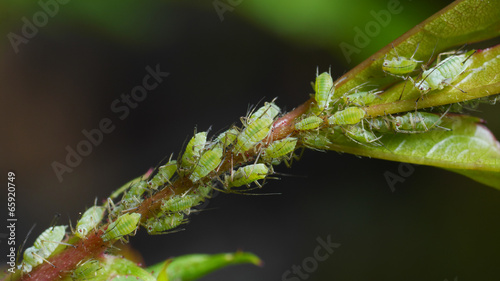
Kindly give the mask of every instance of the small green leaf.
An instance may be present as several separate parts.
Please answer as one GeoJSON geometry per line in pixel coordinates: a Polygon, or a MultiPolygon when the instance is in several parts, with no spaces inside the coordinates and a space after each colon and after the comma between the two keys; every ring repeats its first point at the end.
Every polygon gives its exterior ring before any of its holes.
{"type": "Polygon", "coordinates": [[[238,252],[234,253],[224,253],[211,255],[205,254],[196,254],[186,255],[175,258],[168,264],[164,262],[154,265],[148,268],[149,271],[158,276],[158,280],[180,281],[187,281],[196,280],[218,269],[231,265],[246,263],[250,263],[260,266],[262,263],[260,259],[253,254],[244,252],[238,252]],[[165,272],[168,277],[169,278],[165,279],[165,272]]]}
{"type": "Polygon", "coordinates": [[[480,119],[474,117],[459,115],[449,115],[443,119],[442,126],[452,130],[447,130],[435,128],[423,133],[394,133],[384,134],[380,140],[385,145],[377,146],[369,144],[362,146],[353,142],[340,133],[334,133],[330,130],[324,130],[319,133],[329,138],[331,143],[322,148],[338,151],[388,160],[434,166],[444,168],[467,176],[490,186],[500,189],[500,144],[486,127],[478,123],[480,119]]]}

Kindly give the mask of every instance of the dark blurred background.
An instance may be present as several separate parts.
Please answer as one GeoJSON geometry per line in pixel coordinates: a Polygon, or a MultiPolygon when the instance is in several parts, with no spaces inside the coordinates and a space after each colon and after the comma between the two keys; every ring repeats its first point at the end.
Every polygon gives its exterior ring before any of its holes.
{"type": "MultiPolygon", "coordinates": [[[[411,28],[447,5],[448,1],[401,1],[402,12],[391,15],[390,23],[348,62],[338,46],[342,41],[353,45],[354,27],[362,28],[374,19],[370,11],[387,10],[388,0],[358,1],[325,0],[303,1],[278,0],[204,1],[68,1],[58,4],[58,10],[44,22],[39,2],[10,0],[0,2],[0,30],[3,37],[0,47],[1,166],[5,183],[7,170],[15,170],[17,187],[17,243],[22,242],[32,224],[37,224],[28,245],[48,226],[56,213],[62,214],[60,224],[68,224],[68,215],[74,224],[81,211],[108,196],[110,192],[159,163],[165,156],[178,153],[195,128],[217,132],[228,127],[246,113],[249,106],[276,97],[278,106],[289,110],[307,100],[318,66],[322,72],[331,66],[333,76],[338,77],[411,28]],[[96,129],[103,118],[109,118],[115,127],[71,173],[65,173],[59,181],[51,166],[54,161],[65,163],[66,145],[74,149],[85,138],[81,131],[96,129]],[[171,74],[122,120],[111,109],[112,102],[142,83],[147,65],[171,74]],[[32,22],[34,17],[42,25],[30,39],[14,47],[9,40],[14,34],[21,35],[25,18],[32,22]]],[[[308,276],[309,280],[454,280],[500,280],[499,208],[500,192],[459,175],[436,168],[420,166],[392,191],[384,176],[387,171],[398,175],[399,163],[328,152],[307,151],[291,170],[280,166],[276,170],[289,175],[269,182],[262,191],[283,195],[265,196],[219,195],[211,200],[206,210],[193,216],[185,231],[163,236],[147,236],[143,230],[131,239],[131,245],[143,254],[147,266],[181,254],[226,252],[240,249],[255,253],[265,261],[262,268],[248,265],[224,269],[209,276],[203,280],[282,280],[283,273],[312,256],[318,237],[342,244],[308,276]]],[[[485,119],[495,135],[500,136],[499,107],[484,105],[474,114],[485,119]]],[[[0,213],[3,225],[7,211],[5,206],[0,213]]],[[[6,240],[1,238],[2,253],[6,253],[6,240]]],[[[5,188],[0,198],[7,198],[5,188]]]]}

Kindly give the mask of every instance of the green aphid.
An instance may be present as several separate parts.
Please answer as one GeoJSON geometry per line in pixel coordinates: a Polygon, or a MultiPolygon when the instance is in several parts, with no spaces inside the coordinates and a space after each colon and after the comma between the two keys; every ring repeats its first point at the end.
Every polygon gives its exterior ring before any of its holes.
{"type": "Polygon", "coordinates": [[[317,104],[317,108],[321,111],[327,109],[332,99],[333,94],[335,89],[333,80],[330,74],[325,72],[316,77],[314,85],[315,95],[315,99],[317,104]]]}
{"type": "Polygon", "coordinates": [[[267,160],[278,159],[293,152],[295,149],[297,142],[297,138],[291,137],[289,137],[284,139],[276,141],[272,143],[267,147],[265,148],[263,154],[262,152],[262,156],[263,160],[267,160]]]}
{"type": "Polygon", "coordinates": [[[213,171],[218,167],[222,160],[223,150],[219,147],[215,147],[211,149],[204,152],[201,156],[199,160],[189,178],[193,183],[208,175],[209,173],[213,171]]]}
{"type": "Polygon", "coordinates": [[[191,170],[193,166],[197,163],[200,156],[205,146],[207,137],[207,132],[201,132],[194,135],[189,142],[182,157],[181,164],[182,171],[180,171],[183,175],[187,171],[191,170]]]}
{"type": "Polygon", "coordinates": [[[181,224],[185,222],[184,218],[184,214],[180,213],[172,213],[159,218],[154,217],[147,220],[145,227],[150,235],[154,235],[165,234],[169,231],[177,227],[181,224]]]}
{"type": "Polygon", "coordinates": [[[440,90],[449,85],[462,73],[473,63],[469,59],[475,51],[473,50],[464,54],[458,55],[453,55],[440,62],[434,67],[427,70],[423,72],[421,81],[416,83],[418,89],[424,94],[430,91],[435,90],[440,90]]]}
{"type": "Polygon", "coordinates": [[[269,171],[268,167],[264,164],[254,164],[241,167],[231,176],[226,176],[226,186],[229,188],[234,187],[238,187],[244,185],[249,185],[255,181],[258,185],[257,181],[263,179],[268,175],[269,171]]]}
{"type": "Polygon", "coordinates": [[[149,187],[148,183],[144,180],[136,183],[132,185],[128,191],[124,194],[120,202],[120,205],[113,209],[112,215],[117,216],[123,211],[132,209],[138,206],[142,201],[142,195],[147,191],[149,187]]]}
{"type": "Polygon", "coordinates": [[[268,103],[269,102],[265,102],[264,106],[260,107],[258,110],[251,114],[247,121],[246,120],[246,124],[249,124],[256,120],[260,118],[267,118],[273,120],[279,114],[281,110],[280,109],[277,105],[272,102],[268,103]]]}
{"type": "Polygon", "coordinates": [[[234,144],[234,143],[238,136],[240,132],[239,131],[237,128],[232,128],[228,130],[227,130],[219,135],[215,140],[214,142],[216,145],[219,144],[224,148],[226,148],[230,145],[234,144]]]}
{"type": "Polygon", "coordinates": [[[361,124],[357,124],[355,125],[350,125],[345,128],[344,129],[345,135],[352,140],[360,144],[368,144],[375,143],[375,145],[381,145],[375,142],[379,140],[382,137],[377,137],[371,130],[365,129],[361,124]]]}
{"type": "Polygon", "coordinates": [[[75,235],[79,237],[79,238],[83,238],[86,237],[89,231],[96,228],[103,218],[105,212],[105,208],[100,206],[94,206],[86,210],[78,222],[76,226],[76,230],[75,235]]]}
{"type": "Polygon", "coordinates": [[[42,233],[36,240],[34,244],[34,247],[40,250],[39,254],[44,258],[48,258],[55,250],[61,243],[60,242],[65,238],[66,230],[67,226],[55,226],[49,228],[42,233]]]}
{"type": "Polygon", "coordinates": [[[110,224],[105,232],[101,237],[104,241],[108,241],[118,239],[126,235],[130,234],[136,230],[141,218],[141,214],[137,213],[128,213],[118,217],[115,221],[110,224]]]}
{"type": "Polygon", "coordinates": [[[375,118],[367,120],[368,123],[371,129],[382,133],[392,132],[394,131],[393,129],[392,122],[387,118],[389,117],[377,117],[379,118],[375,118]]]}
{"type": "Polygon", "coordinates": [[[273,121],[274,120],[266,117],[261,118],[257,119],[251,123],[239,134],[237,139],[237,143],[234,150],[237,154],[239,153],[243,153],[249,150],[254,146],[265,138],[268,134],[271,128],[273,121]]]}
{"type": "Polygon", "coordinates": [[[180,212],[182,211],[189,212],[189,209],[199,204],[202,199],[202,197],[196,195],[192,195],[188,194],[189,195],[179,196],[175,196],[169,199],[166,199],[162,201],[161,210],[167,212],[180,212]]]}
{"type": "Polygon", "coordinates": [[[67,226],[55,226],[47,229],[40,235],[37,238],[33,246],[26,249],[23,256],[23,262],[17,268],[22,269],[23,273],[29,273],[33,268],[42,263],[52,254],[61,243],[64,238],[66,231],[67,226]]]}
{"type": "MultiPolygon", "coordinates": [[[[306,147],[309,148],[322,151],[330,149],[329,148],[329,147],[332,143],[328,137],[327,133],[315,132],[310,132],[312,133],[303,134],[300,139],[302,144],[306,147]]],[[[333,130],[330,132],[333,133],[333,130]]]]}
{"type": "Polygon", "coordinates": [[[38,265],[43,263],[44,259],[40,255],[40,249],[38,249],[33,246],[28,248],[27,248],[24,253],[22,262],[18,267],[18,269],[21,269],[23,273],[27,273],[31,272],[32,268],[37,266],[38,265]]]}
{"type": "Polygon", "coordinates": [[[328,121],[330,125],[352,125],[358,123],[365,117],[366,113],[364,110],[358,107],[347,107],[346,109],[339,111],[335,112],[333,115],[328,118],[328,121]]]}
{"type": "MultiPolygon", "coordinates": [[[[399,56],[396,50],[393,45],[393,49],[397,57],[394,57],[390,60],[385,59],[382,65],[382,70],[387,73],[396,76],[400,77],[403,75],[409,74],[415,70],[418,64],[423,61],[418,61],[413,58],[418,50],[418,44],[414,53],[410,58],[402,57],[399,56]]],[[[406,77],[401,77],[404,78],[406,77]]]]}
{"type": "Polygon", "coordinates": [[[405,133],[425,132],[436,126],[439,127],[442,117],[438,115],[430,113],[424,112],[419,112],[415,113],[411,112],[404,115],[394,117],[393,123],[393,127],[395,131],[405,133]]]}
{"type": "Polygon", "coordinates": [[[101,262],[98,260],[94,259],[90,259],[78,265],[76,269],[71,273],[71,276],[74,281],[93,280],[101,280],[105,273],[105,270],[103,270],[103,266],[101,266],[101,262]]]}
{"type": "Polygon", "coordinates": [[[203,201],[204,198],[209,198],[212,191],[212,187],[208,185],[204,186],[199,186],[197,189],[197,195],[201,197],[203,201]]]}
{"type": "Polygon", "coordinates": [[[370,104],[374,102],[376,99],[380,99],[380,98],[377,94],[383,92],[381,91],[366,91],[362,92],[358,92],[348,95],[347,95],[342,98],[345,104],[350,105],[352,104],[358,106],[365,106],[370,104]]]}
{"type": "Polygon", "coordinates": [[[177,170],[177,162],[176,160],[172,160],[170,161],[164,165],[159,167],[158,171],[154,177],[149,181],[149,185],[152,189],[156,190],[164,185],[169,182],[169,181],[175,173],[177,170]]]}
{"type": "Polygon", "coordinates": [[[298,130],[303,131],[315,129],[321,126],[324,122],[325,121],[321,118],[316,116],[309,116],[296,123],[295,124],[295,129],[298,130]]]}

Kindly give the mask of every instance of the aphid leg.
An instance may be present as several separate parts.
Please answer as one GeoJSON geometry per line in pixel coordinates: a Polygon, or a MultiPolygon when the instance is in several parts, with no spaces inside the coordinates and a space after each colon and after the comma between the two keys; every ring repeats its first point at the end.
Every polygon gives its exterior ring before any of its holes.
{"type": "Polygon", "coordinates": [[[46,240],[42,240],[42,243],[55,243],[60,245],[71,246],[71,247],[76,248],[76,246],[74,245],[63,242],[53,241],[46,240]]]}
{"type": "Polygon", "coordinates": [[[56,266],[47,260],[43,257],[33,252],[34,253],[30,253],[34,256],[35,256],[51,265],[52,267],[56,268],[56,266]]]}

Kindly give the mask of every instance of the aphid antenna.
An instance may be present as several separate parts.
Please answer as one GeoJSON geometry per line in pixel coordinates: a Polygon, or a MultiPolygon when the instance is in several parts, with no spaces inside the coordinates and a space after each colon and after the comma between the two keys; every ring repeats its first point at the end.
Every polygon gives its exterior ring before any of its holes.
{"type": "Polygon", "coordinates": [[[392,42],[391,45],[391,46],[395,53],[398,61],[399,61],[399,57],[400,58],[395,47],[394,46],[392,42]]]}
{"type": "MultiPolygon", "coordinates": [[[[175,228],[177,229],[165,231],[153,234],[154,235],[160,235],[169,234],[176,233],[182,231],[186,230],[184,229],[186,228],[175,228]]],[[[184,222],[182,223],[186,223],[188,222],[184,222]]]]}
{"type": "MultiPolygon", "coordinates": [[[[415,82],[411,76],[408,76],[402,79],[406,80],[405,81],[402,92],[401,93],[399,97],[398,101],[400,101],[404,92],[408,81],[407,79],[411,79],[410,80],[415,88],[415,85],[416,87],[415,82]]],[[[377,95],[378,99],[379,98],[381,97],[377,95]]]]}
{"type": "Polygon", "coordinates": [[[282,193],[251,193],[244,192],[240,193],[240,195],[257,196],[269,196],[282,195],[282,193]]]}
{"type": "MultiPolygon", "coordinates": [[[[253,114],[259,105],[260,104],[263,102],[266,97],[264,96],[259,100],[255,106],[249,104],[247,108],[247,113],[246,117],[242,117],[239,119],[244,118],[246,120],[253,114]]],[[[247,123],[242,121],[243,124],[245,124],[247,123]]]]}
{"type": "MultiPolygon", "coordinates": [[[[415,55],[419,47],[420,43],[421,42],[417,43],[417,46],[413,54],[410,58],[410,59],[414,59],[413,58],[415,55]]],[[[419,62],[424,62],[422,61],[416,61],[419,62]]]]}
{"type": "MultiPolygon", "coordinates": [[[[434,47],[430,57],[429,58],[429,59],[425,65],[425,67],[427,67],[431,61],[437,48],[437,47],[439,40],[438,38],[434,47]]],[[[424,65],[421,65],[422,69],[425,70],[424,65]]]]}
{"type": "Polygon", "coordinates": [[[112,199],[110,198],[112,197],[108,197],[104,204],[103,203],[103,207],[107,208],[108,209],[108,213],[110,214],[112,213],[112,209],[114,210],[116,207],[112,199]]]}
{"type": "MultiPolygon", "coordinates": [[[[67,214],[70,228],[72,234],[73,233],[74,235],[75,231],[72,226],[72,223],[69,213],[67,214]]],[[[81,215],[81,212],[78,213],[81,215]]]]}
{"type": "Polygon", "coordinates": [[[471,55],[473,55],[478,51],[476,50],[472,50],[468,52],[465,54],[469,54],[467,53],[471,52],[462,63],[463,64],[473,56],[471,55]]]}
{"type": "Polygon", "coordinates": [[[36,225],[36,223],[34,223],[32,227],[29,230],[24,240],[21,244],[18,250],[18,252],[16,256],[16,264],[18,264],[19,258],[21,255],[20,253],[22,252],[27,241],[30,235],[34,229],[36,225]]]}
{"type": "Polygon", "coordinates": [[[57,224],[61,216],[61,214],[59,213],[55,213],[55,214],[50,224],[50,225],[49,229],[50,227],[54,228],[57,224]]]}

